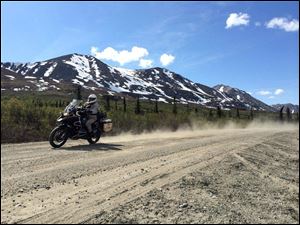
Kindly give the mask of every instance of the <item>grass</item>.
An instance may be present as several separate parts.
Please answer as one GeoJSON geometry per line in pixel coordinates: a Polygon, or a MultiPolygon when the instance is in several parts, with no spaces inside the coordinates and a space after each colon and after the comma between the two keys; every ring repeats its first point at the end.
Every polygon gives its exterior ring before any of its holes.
{"type": "MultiPolygon", "coordinates": [[[[110,100],[110,108],[107,107],[107,100],[103,97],[99,97],[100,110],[106,112],[109,118],[113,119],[113,131],[107,135],[116,135],[122,132],[127,132],[140,133],[144,131],[151,131],[159,129],[166,129],[174,131],[181,127],[202,127],[213,126],[222,127],[229,121],[234,123],[239,126],[244,127],[254,119],[261,121],[271,120],[274,121],[279,119],[279,114],[277,113],[254,111],[252,119],[250,111],[239,110],[239,116],[238,118],[236,109],[219,111],[202,107],[196,105],[176,104],[177,108],[177,114],[173,114],[173,104],[158,102],[158,113],[155,109],[155,102],[147,100],[140,100],[140,114],[136,114],[137,101],[131,97],[126,100],[126,112],[124,112],[123,100],[110,100]]],[[[56,120],[59,115],[74,96],[74,94],[63,95],[59,93],[50,93],[38,92],[26,93],[21,93],[7,94],[1,96],[1,143],[12,143],[38,141],[46,141],[51,131],[55,126],[56,120]]],[[[83,98],[87,99],[88,93],[83,93],[83,98]]],[[[294,116],[294,120],[298,121],[298,117],[294,116]]]]}

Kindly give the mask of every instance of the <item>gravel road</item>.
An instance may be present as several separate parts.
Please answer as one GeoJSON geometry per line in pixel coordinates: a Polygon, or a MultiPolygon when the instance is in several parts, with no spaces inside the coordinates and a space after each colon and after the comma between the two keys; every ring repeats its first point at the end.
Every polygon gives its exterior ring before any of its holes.
{"type": "Polygon", "coordinates": [[[86,141],[68,141],[65,146],[57,150],[52,149],[48,142],[1,145],[1,223],[299,223],[299,130],[295,127],[273,127],[253,128],[245,129],[201,130],[196,131],[162,132],[140,135],[124,135],[113,137],[104,137],[98,144],[88,145],[86,141]]]}

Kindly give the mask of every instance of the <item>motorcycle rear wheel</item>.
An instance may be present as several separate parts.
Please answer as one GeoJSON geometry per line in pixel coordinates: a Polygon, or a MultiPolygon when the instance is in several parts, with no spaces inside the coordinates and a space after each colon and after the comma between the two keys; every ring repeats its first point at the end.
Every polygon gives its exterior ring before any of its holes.
{"type": "Polygon", "coordinates": [[[51,132],[49,137],[49,141],[52,147],[57,148],[58,148],[64,145],[66,142],[68,138],[67,131],[62,127],[55,127],[51,132]]]}
{"type": "Polygon", "coordinates": [[[101,136],[101,134],[102,133],[98,132],[94,135],[92,136],[94,137],[88,137],[87,139],[90,144],[94,144],[97,143],[101,136]]]}

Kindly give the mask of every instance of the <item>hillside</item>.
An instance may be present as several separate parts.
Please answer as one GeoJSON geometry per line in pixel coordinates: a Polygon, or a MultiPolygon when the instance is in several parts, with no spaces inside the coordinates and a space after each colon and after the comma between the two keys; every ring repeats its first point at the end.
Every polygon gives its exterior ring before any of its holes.
{"type": "Polygon", "coordinates": [[[244,91],[224,85],[218,85],[212,88],[202,84],[194,82],[177,73],[164,68],[157,67],[146,69],[131,70],[123,68],[112,67],[92,56],[76,54],[71,54],[59,57],[40,62],[30,63],[15,63],[11,62],[1,63],[1,91],[33,91],[59,91],[63,92],[71,88],[72,85],[80,85],[84,88],[97,93],[115,95],[123,94],[135,97],[138,95],[143,99],[157,100],[163,102],[172,102],[175,96],[180,103],[192,103],[210,107],[215,107],[219,106],[224,109],[236,108],[245,109],[250,109],[266,111],[274,111],[274,109],[266,104],[256,99],[244,91]]]}

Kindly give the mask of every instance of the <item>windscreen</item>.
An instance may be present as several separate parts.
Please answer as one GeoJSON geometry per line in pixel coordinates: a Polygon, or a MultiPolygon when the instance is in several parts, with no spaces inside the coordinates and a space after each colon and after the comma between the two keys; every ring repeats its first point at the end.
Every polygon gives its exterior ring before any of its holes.
{"type": "Polygon", "coordinates": [[[71,101],[67,107],[66,107],[64,111],[65,113],[69,113],[74,110],[74,109],[80,105],[81,101],[77,99],[73,99],[72,102],[71,101]]]}

